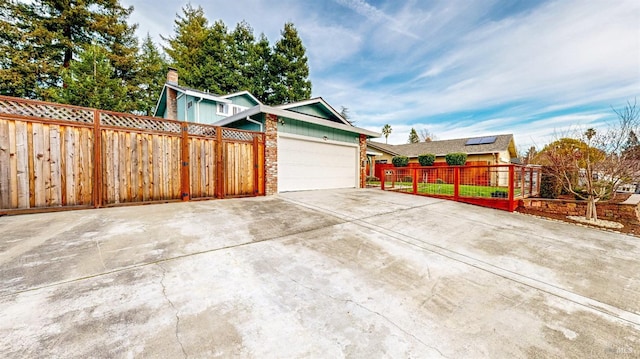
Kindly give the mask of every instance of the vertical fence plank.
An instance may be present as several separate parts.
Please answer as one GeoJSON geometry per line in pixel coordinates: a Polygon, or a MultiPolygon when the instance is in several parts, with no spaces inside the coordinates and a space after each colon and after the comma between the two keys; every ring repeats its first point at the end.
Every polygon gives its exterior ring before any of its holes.
{"type": "Polygon", "coordinates": [[[17,168],[18,203],[17,208],[24,209],[29,208],[30,204],[29,198],[30,194],[29,189],[29,175],[30,171],[29,166],[28,137],[27,129],[28,129],[27,123],[20,121],[16,123],[16,146],[17,168]]]}
{"type": "Polygon", "coordinates": [[[16,121],[9,121],[9,159],[10,163],[9,174],[10,208],[18,208],[18,188],[17,173],[18,169],[17,164],[17,156],[16,133],[16,121]]]}
{"type": "Polygon", "coordinates": [[[62,204],[61,199],[62,195],[61,191],[62,187],[61,166],[61,160],[62,158],[61,153],[60,130],[60,126],[56,125],[52,125],[50,129],[50,143],[49,147],[50,159],[50,174],[51,172],[50,181],[50,206],[59,206],[62,204]]]}
{"type": "Polygon", "coordinates": [[[64,133],[64,143],[65,151],[64,159],[65,189],[65,200],[68,205],[77,205],[76,192],[76,185],[77,179],[75,170],[78,159],[76,155],[77,141],[76,139],[77,129],[73,128],[68,128],[64,133]]]}
{"type": "Polygon", "coordinates": [[[10,183],[10,154],[9,131],[9,121],[5,120],[0,120],[0,209],[6,209],[11,208],[10,183]]]}

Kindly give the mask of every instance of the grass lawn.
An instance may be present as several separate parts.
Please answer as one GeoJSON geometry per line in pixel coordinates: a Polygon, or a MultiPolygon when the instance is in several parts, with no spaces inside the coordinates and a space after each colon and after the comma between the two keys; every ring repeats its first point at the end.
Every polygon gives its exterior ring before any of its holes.
{"type": "MultiPolygon", "coordinates": [[[[491,198],[493,192],[503,192],[508,193],[508,188],[504,187],[492,186],[460,185],[460,190],[459,195],[466,197],[486,197],[491,198]]],[[[453,196],[454,192],[454,184],[418,183],[418,193],[422,194],[443,195],[447,196],[448,195],[453,196]]],[[[412,192],[413,186],[412,182],[395,182],[395,188],[399,190],[412,192]]],[[[392,182],[385,182],[385,189],[392,189],[392,182]]],[[[380,181],[375,182],[367,182],[367,184],[374,186],[380,186],[380,181]]],[[[515,188],[515,196],[520,196],[520,188],[515,188]]]]}

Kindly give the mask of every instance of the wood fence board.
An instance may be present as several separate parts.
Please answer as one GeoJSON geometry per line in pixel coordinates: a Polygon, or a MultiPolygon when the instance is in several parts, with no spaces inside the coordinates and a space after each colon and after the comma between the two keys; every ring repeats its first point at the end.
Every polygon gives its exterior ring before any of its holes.
{"type": "Polygon", "coordinates": [[[61,190],[62,186],[61,167],[61,158],[60,125],[51,125],[50,130],[49,159],[50,159],[50,188],[49,195],[50,197],[49,206],[59,206],[62,204],[61,199],[62,195],[61,190]]]}
{"type": "Polygon", "coordinates": [[[16,208],[24,209],[29,208],[29,175],[30,171],[29,166],[28,142],[27,123],[22,121],[16,121],[16,143],[17,171],[16,176],[18,204],[16,208]]]}
{"type": "Polygon", "coordinates": [[[17,171],[17,159],[16,154],[17,150],[16,139],[16,125],[15,121],[8,121],[9,129],[9,163],[10,166],[9,171],[9,184],[10,200],[10,204],[9,208],[18,208],[18,194],[17,171]]]}
{"type": "Polygon", "coordinates": [[[6,209],[11,208],[11,201],[10,190],[11,186],[10,179],[10,154],[9,131],[9,122],[5,120],[0,120],[0,209],[6,209]]]}
{"type": "MultiPolygon", "coordinates": [[[[16,114],[8,114],[0,119],[0,208],[6,209],[43,211],[48,208],[61,207],[143,202],[181,199],[183,192],[183,179],[188,182],[184,191],[189,192],[185,198],[200,198],[259,194],[264,193],[264,136],[252,143],[246,140],[234,140],[233,129],[226,129],[223,137],[221,128],[201,128],[180,124],[181,132],[175,130],[175,125],[166,127],[167,131],[152,131],[135,128],[136,115],[125,115],[132,126],[127,128],[114,125],[103,127],[98,121],[103,115],[103,111],[86,109],[91,114],[80,118],[64,118],[55,116],[71,116],[70,112],[60,111],[57,104],[20,100],[18,106],[37,107],[41,117],[16,114]],[[183,161],[187,162],[186,177],[182,177],[183,161]]],[[[149,123],[149,119],[141,118],[141,124],[149,123]]]]}

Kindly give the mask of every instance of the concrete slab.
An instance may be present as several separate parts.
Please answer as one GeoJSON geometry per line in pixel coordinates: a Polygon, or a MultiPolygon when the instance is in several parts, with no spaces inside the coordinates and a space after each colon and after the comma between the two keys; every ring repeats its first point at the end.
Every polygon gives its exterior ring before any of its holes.
{"type": "Polygon", "coordinates": [[[195,202],[8,217],[0,217],[0,357],[474,357],[639,357],[640,345],[640,241],[632,237],[452,202],[374,190],[340,190],[289,193],[274,197],[195,202]]]}

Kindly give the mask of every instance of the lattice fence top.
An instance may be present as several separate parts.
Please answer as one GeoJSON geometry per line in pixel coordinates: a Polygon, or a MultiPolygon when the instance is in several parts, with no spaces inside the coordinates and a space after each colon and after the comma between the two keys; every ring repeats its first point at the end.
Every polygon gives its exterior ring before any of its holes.
{"type": "Polygon", "coordinates": [[[100,124],[106,126],[124,127],[134,129],[176,133],[181,133],[181,124],[174,122],[170,122],[163,120],[157,120],[146,117],[141,117],[133,115],[108,113],[100,113],[100,124]]]}
{"type": "Polygon", "coordinates": [[[207,125],[197,124],[190,123],[188,126],[188,133],[192,135],[213,136],[215,136],[217,132],[216,131],[216,127],[207,125]]]}
{"type": "Polygon", "coordinates": [[[50,119],[57,120],[86,123],[89,124],[93,123],[94,112],[86,109],[66,107],[51,103],[27,102],[16,101],[8,99],[0,98],[0,113],[50,119]]]}
{"type": "Polygon", "coordinates": [[[253,141],[254,135],[254,133],[224,128],[222,130],[222,137],[223,139],[227,139],[243,141],[253,141]]]}

